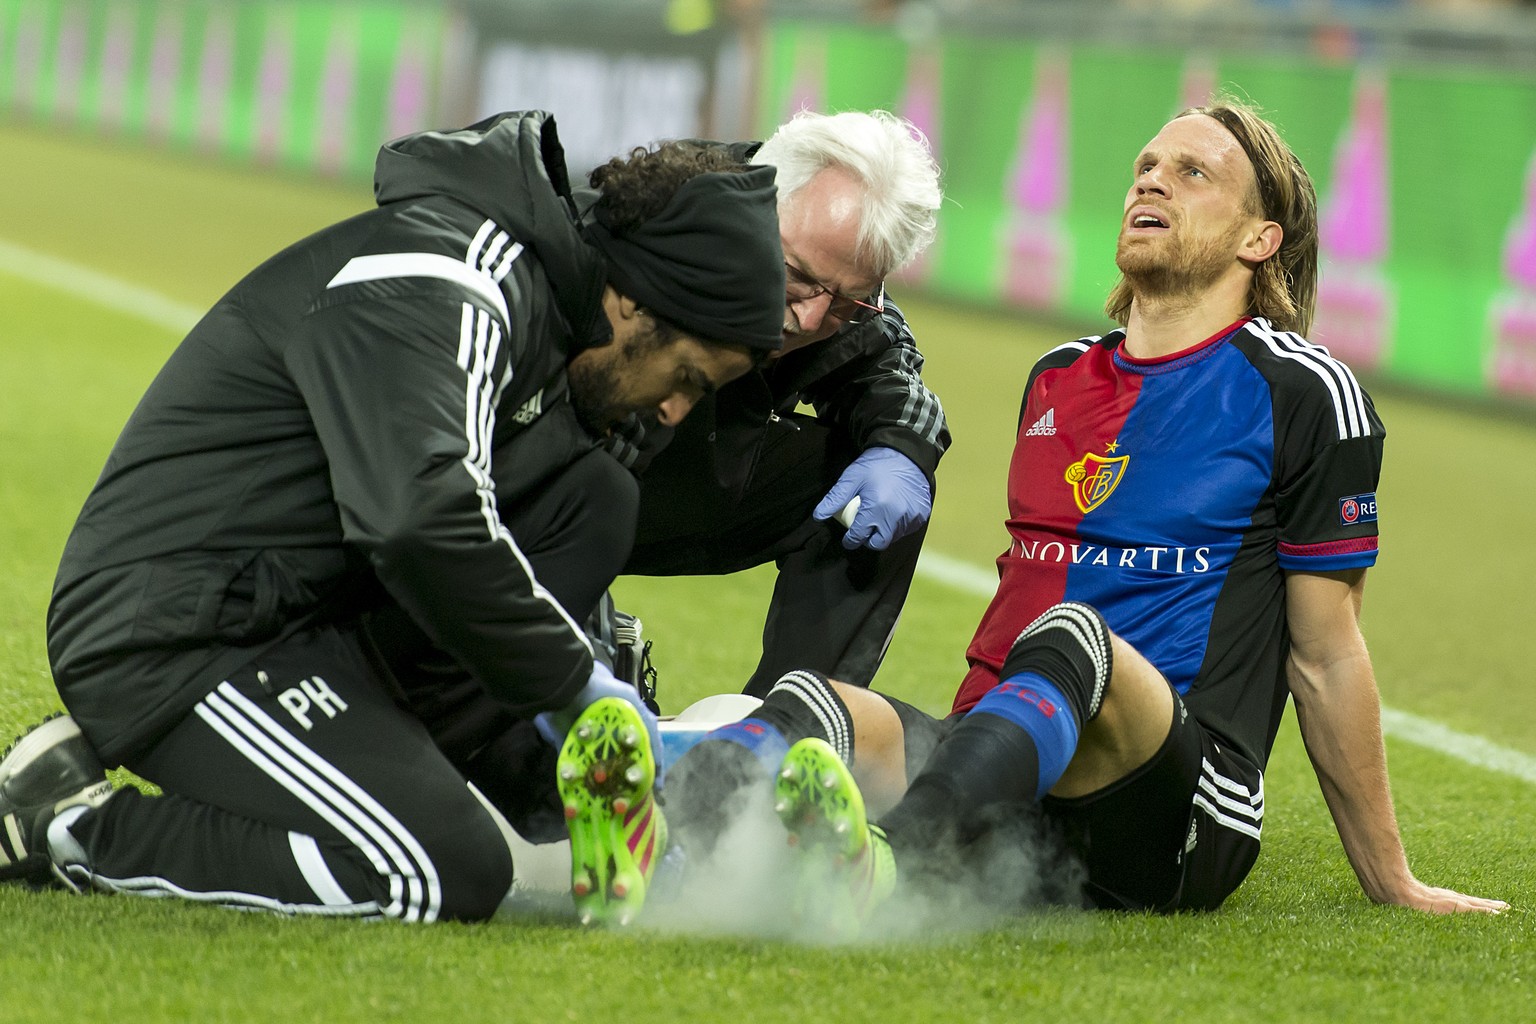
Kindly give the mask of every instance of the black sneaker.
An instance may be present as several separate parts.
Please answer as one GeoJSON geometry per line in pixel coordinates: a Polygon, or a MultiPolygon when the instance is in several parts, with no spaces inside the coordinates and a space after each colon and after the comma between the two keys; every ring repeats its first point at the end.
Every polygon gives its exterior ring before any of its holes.
{"type": "Polygon", "coordinates": [[[628,683],[636,689],[646,707],[656,714],[660,713],[657,697],[657,673],[651,659],[652,642],[643,638],[643,624],[636,616],[616,609],[610,592],[604,592],[591,615],[584,624],[584,630],[591,641],[595,657],[609,667],[617,679],[628,683]]]}
{"type": "Polygon", "coordinates": [[[46,835],[48,826],[59,812],[78,806],[97,807],[111,795],[112,787],[101,762],[70,715],[57,715],[46,720],[19,737],[0,759],[0,879],[22,879],[34,882],[47,882],[52,869],[46,835]]]}
{"type": "Polygon", "coordinates": [[[615,609],[613,613],[615,655],[613,669],[615,676],[633,685],[646,705],[653,713],[660,713],[657,698],[657,673],[651,661],[652,642],[643,638],[643,625],[640,619],[631,614],[615,609]]]}

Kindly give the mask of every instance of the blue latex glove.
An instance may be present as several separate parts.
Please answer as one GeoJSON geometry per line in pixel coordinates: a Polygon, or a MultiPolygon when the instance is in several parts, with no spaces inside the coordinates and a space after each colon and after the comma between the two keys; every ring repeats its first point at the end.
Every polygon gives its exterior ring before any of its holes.
{"type": "Polygon", "coordinates": [[[637,709],[649,735],[652,753],[656,766],[655,790],[660,791],[664,778],[664,765],[662,759],[662,745],[657,717],[643,702],[635,688],[615,677],[607,666],[600,661],[594,660],[592,672],[588,681],[566,707],[536,715],[533,722],[541,736],[558,750],[564,743],[567,734],[578,716],[592,703],[604,697],[615,697],[630,703],[637,709]]]}
{"type": "Polygon", "coordinates": [[[921,527],[931,515],[932,493],[927,477],[908,457],[891,448],[876,446],[865,450],[843,473],[837,482],[812,512],[816,520],[830,520],[856,496],[860,503],[843,539],[843,546],[850,550],[863,546],[883,551],[894,542],[921,527]]]}

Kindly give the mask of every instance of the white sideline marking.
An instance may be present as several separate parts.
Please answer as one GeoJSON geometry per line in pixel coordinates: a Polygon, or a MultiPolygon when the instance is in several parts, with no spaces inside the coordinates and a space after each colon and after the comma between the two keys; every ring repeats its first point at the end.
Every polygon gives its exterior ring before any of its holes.
{"type": "MultiPolygon", "coordinates": [[[[0,271],[70,295],[163,328],[176,335],[184,334],[201,318],[202,311],[174,301],[158,293],[109,276],[78,264],[0,240],[0,271]]],[[[1439,752],[1469,764],[1536,784],[1536,758],[1470,734],[1460,733],[1438,723],[1399,710],[1383,707],[1381,716],[1386,733],[1404,741],[1439,752]]],[[[963,592],[989,598],[994,593],[997,579],[995,569],[985,568],[930,550],[923,550],[917,569],[919,575],[963,592]]]]}
{"type": "Polygon", "coordinates": [[[1450,756],[1470,764],[1536,784],[1536,758],[1496,744],[1479,736],[1458,732],[1436,722],[1400,710],[1382,707],[1383,731],[1397,738],[1450,756]]]}
{"type": "Polygon", "coordinates": [[[917,574],[960,591],[990,598],[996,591],[998,580],[996,567],[984,568],[925,548],[921,551],[917,570],[917,574]]]}
{"type": "MultiPolygon", "coordinates": [[[[1382,707],[1383,732],[1398,739],[1451,757],[1469,764],[1536,784],[1536,758],[1472,734],[1461,733],[1441,724],[1404,711],[1382,707]]],[[[996,589],[996,572],[926,549],[920,554],[917,574],[967,593],[990,597],[996,589]]]]}
{"type": "Polygon", "coordinates": [[[158,293],[104,274],[81,265],[5,241],[0,239],[0,269],[14,276],[70,295],[162,328],[178,336],[185,334],[198,322],[204,311],[174,301],[158,293]]]}

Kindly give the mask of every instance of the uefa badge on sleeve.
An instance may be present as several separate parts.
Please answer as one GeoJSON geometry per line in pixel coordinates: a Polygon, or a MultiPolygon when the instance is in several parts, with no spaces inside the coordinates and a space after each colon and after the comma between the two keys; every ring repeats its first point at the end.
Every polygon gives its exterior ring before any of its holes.
{"type": "Polygon", "coordinates": [[[1376,494],[1370,493],[1341,498],[1339,505],[1340,522],[1342,526],[1351,526],[1378,521],[1376,494]]]}

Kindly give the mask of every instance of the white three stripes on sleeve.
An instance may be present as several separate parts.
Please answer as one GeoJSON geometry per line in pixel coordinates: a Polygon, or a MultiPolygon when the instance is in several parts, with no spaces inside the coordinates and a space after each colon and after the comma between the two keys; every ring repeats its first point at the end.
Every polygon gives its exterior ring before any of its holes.
{"type": "Polygon", "coordinates": [[[416,252],[380,254],[354,257],[327,284],[328,290],[350,284],[394,278],[426,277],[452,281],[464,286],[495,308],[504,324],[510,324],[508,305],[496,279],[463,262],[441,254],[416,252]]]}
{"type": "Polygon", "coordinates": [[[1254,319],[1246,327],[1277,356],[1299,363],[1318,376],[1330,394],[1333,403],[1340,440],[1366,436],[1370,429],[1364,394],[1352,372],[1345,364],[1332,357],[1324,347],[1308,342],[1295,333],[1274,331],[1264,319],[1254,319]]]}
{"type": "Polygon", "coordinates": [[[471,243],[466,256],[466,264],[491,277],[498,283],[505,278],[513,262],[523,250],[523,243],[516,243],[506,248],[510,236],[497,228],[494,222],[488,219],[481,226],[471,243]],[[490,245],[486,246],[487,236],[490,236],[490,245]]]}
{"type": "Polygon", "coordinates": [[[490,446],[495,422],[494,409],[502,387],[490,381],[488,375],[494,364],[501,337],[499,326],[488,319],[485,312],[465,303],[460,329],[459,364],[467,373],[465,426],[468,446],[463,465],[474,482],[490,537],[503,543],[511,551],[529,582],[534,597],[548,605],[567,625],[589,652],[592,645],[585,632],[538,580],[527,560],[502,522],[496,504],[491,468],[490,446]]]}
{"type": "Polygon", "coordinates": [[[489,535],[509,547],[529,581],[534,595],[554,610],[590,652],[591,645],[585,634],[554,597],[539,583],[526,559],[499,519],[490,472],[490,441],[494,428],[494,412],[497,398],[511,379],[510,369],[497,381],[489,377],[503,337],[503,326],[510,330],[509,310],[500,285],[525,247],[520,243],[509,244],[509,236],[487,218],[473,236],[463,261],[432,253],[398,253],[353,257],[329,283],[328,289],[365,281],[402,277],[430,277],[457,282],[492,304],[500,315],[499,324],[472,303],[463,304],[456,363],[467,373],[465,421],[467,453],[462,463],[473,480],[489,535]]]}

